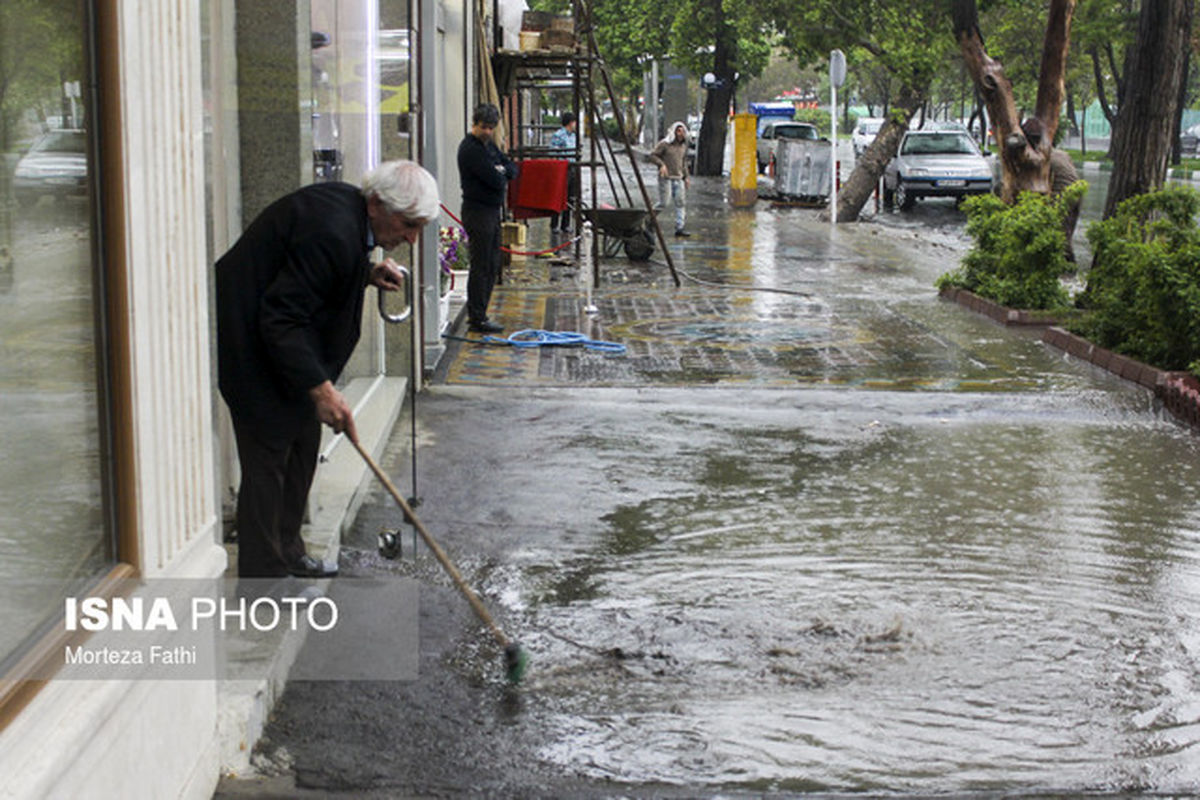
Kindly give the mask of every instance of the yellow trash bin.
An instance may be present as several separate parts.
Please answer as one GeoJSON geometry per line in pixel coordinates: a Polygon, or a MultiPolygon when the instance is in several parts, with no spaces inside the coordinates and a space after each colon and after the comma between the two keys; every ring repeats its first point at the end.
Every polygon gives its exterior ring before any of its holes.
{"type": "Polygon", "coordinates": [[[756,157],[757,115],[746,113],[734,114],[733,125],[734,140],[733,159],[730,174],[730,203],[736,207],[753,206],[757,200],[757,164],[756,157]]]}

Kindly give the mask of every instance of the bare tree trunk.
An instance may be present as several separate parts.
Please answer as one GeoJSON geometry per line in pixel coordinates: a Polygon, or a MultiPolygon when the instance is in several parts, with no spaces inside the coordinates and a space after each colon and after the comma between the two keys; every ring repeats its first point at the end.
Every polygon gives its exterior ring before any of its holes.
{"type": "Polygon", "coordinates": [[[718,81],[717,86],[707,91],[700,135],[696,152],[695,175],[718,176],[722,174],[726,139],[728,114],[734,89],[734,76],[729,64],[729,48],[723,37],[718,36],[714,52],[714,74],[718,81]]]}
{"type": "Polygon", "coordinates": [[[1191,0],[1144,0],[1139,19],[1137,38],[1127,54],[1125,100],[1119,112],[1110,150],[1114,157],[1114,166],[1104,213],[1105,218],[1110,217],[1120,202],[1130,197],[1160,188],[1166,176],[1180,82],[1184,79],[1185,53],[1189,41],[1193,6],[1191,0]]]}
{"type": "Polygon", "coordinates": [[[901,138],[908,128],[908,122],[923,103],[923,92],[904,88],[892,107],[895,113],[890,114],[873,141],[856,161],[855,167],[845,184],[839,190],[837,210],[838,223],[857,221],[862,208],[875,190],[888,162],[895,155],[901,138]],[[899,122],[892,118],[900,113],[905,121],[899,122]]]}
{"type": "Polygon", "coordinates": [[[1075,0],[1051,0],[1044,43],[1035,116],[1042,121],[1045,132],[1036,148],[1030,146],[1020,128],[1020,121],[1013,97],[1011,83],[1004,73],[1003,66],[987,54],[978,25],[978,14],[975,0],[953,0],[953,29],[968,69],[987,105],[1003,166],[1001,198],[1012,203],[1020,191],[1049,192],[1049,154],[1057,127],[1064,91],[1065,60],[1069,45],[1070,24],[1075,0]]]}
{"type": "Polygon", "coordinates": [[[1115,121],[1116,113],[1109,103],[1105,86],[1103,71],[1101,66],[1099,54],[1097,48],[1093,48],[1088,51],[1092,62],[1095,85],[1097,97],[1103,113],[1111,126],[1115,121]]]}
{"type": "Polygon", "coordinates": [[[1190,68],[1190,58],[1191,52],[1190,47],[1185,47],[1184,60],[1173,121],[1171,140],[1170,165],[1177,166],[1181,163],[1182,155],[1180,137],[1182,130],[1182,118],[1184,109],[1187,105],[1188,85],[1188,79],[1190,68]]]}

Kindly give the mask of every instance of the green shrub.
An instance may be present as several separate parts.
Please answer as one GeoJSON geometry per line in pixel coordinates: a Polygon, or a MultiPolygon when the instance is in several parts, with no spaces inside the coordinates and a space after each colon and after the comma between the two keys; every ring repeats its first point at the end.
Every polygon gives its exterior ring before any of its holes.
{"type": "Polygon", "coordinates": [[[829,111],[822,109],[798,109],[793,117],[795,121],[803,122],[815,125],[817,128],[820,136],[828,138],[831,131],[831,117],[829,111]]]}
{"type": "Polygon", "coordinates": [[[1006,306],[1024,309],[1061,309],[1069,306],[1069,296],[1058,278],[1072,269],[1066,258],[1063,222],[1067,207],[1080,200],[1087,189],[1086,181],[1079,181],[1066,189],[1056,200],[1031,192],[1022,192],[1014,205],[1009,206],[992,194],[974,196],[964,201],[963,206],[968,218],[967,231],[975,240],[975,245],[965,257],[959,268],[940,277],[937,282],[938,287],[957,286],[1006,306]]]}
{"type": "Polygon", "coordinates": [[[1200,212],[1200,193],[1187,187],[1172,187],[1124,200],[1112,217],[1089,227],[1087,234],[1095,255],[1079,304],[1090,311],[1075,327],[1077,332],[1098,344],[1163,369],[1188,370],[1200,375],[1200,231],[1195,220],[1200,212]]]}

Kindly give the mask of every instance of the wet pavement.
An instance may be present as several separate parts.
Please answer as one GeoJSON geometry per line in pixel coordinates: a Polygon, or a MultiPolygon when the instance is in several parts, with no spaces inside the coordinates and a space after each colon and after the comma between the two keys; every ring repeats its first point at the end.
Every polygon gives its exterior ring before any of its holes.
{"type": "Polygon", "coordinates": [[[358,575],[408,577],[420,583],[420,676],[416,681],[291,682],[255,758],[265,778],[224,782],[218,796],[721,797],[885,793],[902,796],[1192,793],[1200,789],[1200,555],[1200,447],[1194,434],[1168,419],[1148,392],[938,298],[932,282],[967,249],[960,216],[951,203],[922,203],[912,214],[885,214],[832,232],[812,209],[728,210],[719,180],[697,179],[689,203],[690,239],[669,241],[684,283],[676,289],[660,255],[647,264],[607,259],[590,317],[569,268],[539,258],[513,264],[491,310],[506,327],[576,330],[629,347],[621,357],[565,347],[528,350],[453,341],[437,380],[417,399],[417,476],[410,475],[410,426],[398,424],[383,463],[401,487],[421,497],[418,514],[532,661],[523,683],[506,685],[499,650],[426,550],[387,562],[374,551],[378,531],[399,526],[399,512],[382,490],[372,491],[342,549],[343,581],[358,575]]]}

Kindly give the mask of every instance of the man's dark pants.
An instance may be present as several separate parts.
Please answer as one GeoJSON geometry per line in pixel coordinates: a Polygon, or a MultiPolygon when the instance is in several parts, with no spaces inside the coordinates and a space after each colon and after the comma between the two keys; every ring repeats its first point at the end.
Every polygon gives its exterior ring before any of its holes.
{"type": "Polygon", "coordinates": [[[237,500],[238,576],[250,578],[282,577],[289,574],[289,568],[305,554],[305,546],[300,534],[317,460],[321,432],[320,423],[315,417],[306,423],[289,443],[279,444],[266,441],[250,426],[233,422],[241,470],[241,483],[237,500]]]}
{"type": "Polygon", "coordinates": [[[469,239],[470,268],[467,285],[467,319],[472,322],[481,322],[487,319],[487,308],[501,268],[500,235],[500,208],[464,202],[462,206],[462,222],[469,239]]]}
{"type": "Polygon", "coordinates": [[[551,226],[552,230],[556,228],[563,231],[568,231],[571,227],[574,208],[580,193],[580,177],[578,165],[571,162],[568,166],[568,186],[567,190],[568,200],[568,207],[560,214],[551,217],[551,226]]]}

